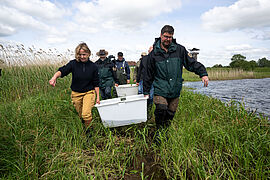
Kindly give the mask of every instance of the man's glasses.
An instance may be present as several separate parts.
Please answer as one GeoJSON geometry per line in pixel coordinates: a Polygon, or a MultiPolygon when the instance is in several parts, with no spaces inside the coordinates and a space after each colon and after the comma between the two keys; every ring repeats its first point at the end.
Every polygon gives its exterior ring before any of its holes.
{"type": "Polygon", "coordinates": [[[162,36],[166,39],[172,39],[174,37],[172,36],[168,36],[164,35],[162,36]]]}

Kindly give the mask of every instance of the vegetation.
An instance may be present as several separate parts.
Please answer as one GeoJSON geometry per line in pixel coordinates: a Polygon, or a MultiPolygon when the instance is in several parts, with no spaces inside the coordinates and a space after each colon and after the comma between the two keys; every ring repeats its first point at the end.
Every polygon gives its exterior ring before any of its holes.
{"type": "MultiPolygon", "coordinates": [[[[260,59],[256,62],[255,60],[247,61],[246,62],[246,57],[240,54],[236,54],[232,56],[230,65],[229,66],[229,67],[238,69],[242,69],[246,71],[251,71],[255,69],[257,67],[266,67],[270,68],[270,61],[265,58],[265,57],[260,59]]],[[[217,64],[212,67],[214,68],[220,68],[224,67],[220,64],[217,64]]]]}
{"type": "MultiPolygon", "coordinates": [[[[32,48],[27,50],[21,45],[16,48],[0,46],[0,56],[5,64],[0,81],[0,179],[7,179],[267,179],[270,175],[270,162],[269,157],[270,151],[269,122],[266,117],[258,116],[245,110],[243,105],[233,102],[225,104],[216,99],[193,93],[184,88],[182,92],[177,112],[169,129],[161,133],[161,143],[158,147],[153,141],[155,130],[154,118],[143,124],[114,128],[105,128],[102,124],[97,109],[93,110],[94,119],[91,139],[86,137],[81,121],[71,103],[70,96],[70,82],[71,76],[58,80],[56,87],[50,87],[48,81],[60,65],[68,60],[68,54],[53,54],[52,51],[46,52],[32,48]],[[53,59],[59,65],[50,65],[53,59]]],[[[232,69],[221,68],[215,69],[208,69],[211,80],[215,77],[220,78],[222,73],[214,74],[217,69],[232,74],[232,69]]],[[[255,68],[252,75],[269,73],[269,68],[255,68]]],[[[197,76],[193,76],[185,70],[183,75],[185,80],[200,80],[197,76]]],[[[239,70],[238,76],[247,72],[239,70]]]]}
{"type": "MultiPolygon", "coordinates": [[[[269,78],[270,76],[270,68],[266,67],[262,68],[258,67],[256,68],[252,71],[246,71],[242,69],[228,68],[222,67],[224,68],[207,68],[207,70],[209,77],[210,80],[224,80],[243,79],[252,79],[265,78],[269,78]]],[[[195,74],[184,69],[183,74],[183,79],[186,81],[200,81],[200,78],[195,74]]]]}
{"type": "Polygon", "coordinates": [[[153,136],[155,131],[153,119],[144,124],[130,126],[118,128],[104,128],[95,108],[94,112],[93,133],[90,139],[85,136],[82,124],[71,103],[70,96],[70,76],[59,80],[55,88],[49,87],[48,81],[58,67],[53,66],[28,66],[26,67],[15,67],[5,68],[0,79],[0,127],[1,131],[0,138],[0,178],[5,179],[131,179],[208,179],[267,179],[270,175],[269,148],[270,150],[269,124],[268,119],[246,112],[241,104],[237,111],[235,101],[227,105],[218,100],[209,98],[205,96],[193,93],[185,89],[181,94],[179,107],[172,124],[168,131],[162,133],[160,147],[153,143],[153,136]]]}

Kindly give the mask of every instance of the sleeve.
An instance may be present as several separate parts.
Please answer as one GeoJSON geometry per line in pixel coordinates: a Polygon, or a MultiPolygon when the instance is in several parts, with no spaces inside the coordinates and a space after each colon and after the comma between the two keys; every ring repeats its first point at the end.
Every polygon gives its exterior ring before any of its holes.
{"type": "Polygon", "coordinates": [[[145,68],[143,76],[143,91],[145,95],[148,95],[150,91],[152,84],[154,80],[155,72],[155,62],[153,56],[153,50],[148,56],[145,63],[144,62],[145,66],[144,68],[145,68]]]}
{"type": "Polygon", "coordinates": [[[142,76],[143,63],[147,60],[145,58],[147,57],[145,56],[141,59],[138,69],[137,77],[135,78],[137,78],[136,81],[139,82],[142,76]]]}
{"type": "Polygon", "coordinates": [[[130,80],[130,69],[128,64],[126,60],[125,62],[126,66],[126,69],[127,79],[130,80]]]}
{"type": "Polygon", "coordinates": [[[63,77],[68,75],[68,74],[72,72],[72,67],[73,61],[70,61],[69,63],[59,68],[58,71],[62,72],[61,73],[61,78],[63,78],[63,77]]]}
{"type": "Polygon", "coordinates": [[[113,78],[116,84],[119,84],[119,81],[116,74],[116,71],[113,70],[114,66],[115,66],[113,62],[111,62],[111,65],[110,70],[113,76],[113,78]]]}
{"type": "Polygon", "coordinates": [[[183,62],[185,68],[189,71],[193,72],[201,77],[206,76],[208,76],[206,69],[204,65],[197,61],[192,57],[191,57],[188,52],[184,47],[182,51],[182,55],[184,62],[184,64],[183,62]]]}
{"type": "Polygon", "coordinates": [[[99,80],[98,67],[97,68],[96,64],[94,64],[94,68],[93,75],[94,76],[93,81],[93,86],[95,87],[99,87],[99,80]]]}

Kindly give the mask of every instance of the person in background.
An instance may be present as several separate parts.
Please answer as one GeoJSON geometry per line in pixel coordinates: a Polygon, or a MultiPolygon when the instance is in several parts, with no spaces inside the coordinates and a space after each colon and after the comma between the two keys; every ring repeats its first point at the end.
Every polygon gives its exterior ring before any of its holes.
{"type": "MultiPolygon", "coordinates": [[[[145,73],[145,70],[147,61],[147,57],[148,57],[146,52],[142,52],[141,55],[141,57],[137,63],[135,68],[134,71],[133,77],[134,81],[138,87],[138,94],[143,94],[143,77],[145,73]]],[[[147,100],[147,119],[150,119],[151,117],[151,112],[153,103],[154,89],[153,85],[152,84],[150,91],[149,98],[147,100]]],[[[152,45],[148,51],[149,54],[152,50],[152,45]]]]}
{"type": "Polygon", "coordinates": [[[118,52],[118,59],[116,61],[116,72],[117,78],[119,81],[119,85],[128,84],[130,83],[130,69],[128,64],[123,57],[123,53],[122,52],[118,52]]]}
{"type": "Polygon", "coordinates": [[[100,51],[95,54],[100,57],[95,63],[97,65],[99,72],[99,87],[102,99],[103,100],[112,98],[111,91],[111,90],[114,84],[116,87],[117,87],[119,83],[117,77],[116,79],[116,75],[115,71],[113,71],[114,64],[112,62],[108,57],[107,59],[108,52],[103,49],[100,50],[100,51]],[[115,84],[114,83],[115,81],[115,84]]]}
{"type": "Polygon", "coordinates": [[[99,83],[98,68],[89,58],[91,52],[86,43],[80,43],[75,50],[75,59],[71,61],[65,65],[59,68],[58,70],[49,81],[49,84],[54,87],[56,84],[57,78],[66,76],[72,72],[71,92],[71,96],[72,102],[75,108],[79,115],[83,120],[87,131],[85,132],[89,132],[89,128],[91,124],[92,118],[93,120],[92,113],[92,108],[94,107],[95,99],[98,104],[100,103],[99,94],[99,83]]]}
{"type": "Polygon", "coordinates": [[[194,72],[201,77],[204,86],[208,86],[209,81],[207,72],[205,67],[199,62],[194,59],[188,52],[185,47],[177,43],[173,37],[174,33],[174,28],[169,25],[165,25],[161,30],[160,38],[156,38],[153,46],[153,50],[149,54],[147,60],[147,64],[144,77],[143,75],[143,88],[145,96],[149,96],[151,87],[153,83],[154,89],[154,101],[156,108],[154,113],[157,130],[169,127],[171,121],[174,117],[176,111],[178,107],[180,93],[182,88],[182,78],[183,66],[189,71],[194,72]]]}

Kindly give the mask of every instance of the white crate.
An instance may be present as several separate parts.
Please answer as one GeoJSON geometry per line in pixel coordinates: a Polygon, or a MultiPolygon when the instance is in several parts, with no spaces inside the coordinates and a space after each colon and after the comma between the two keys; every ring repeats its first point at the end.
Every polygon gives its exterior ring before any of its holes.
{"type": "Polygon", "coordinates": [[[149,97],[143,97],[145,96],[141,94],[139,95],[135,95],[129,96],[110,99],[100,101],[100,104],[96,104],[95,107],[97,107],[99,113],[103,124],[106,127],[115,127],[128,125],[133,124],[135,124],[148,121],[147,120],[147,98],[149,97]]]}
{"type": "Polygon", "coordinates": [[[118,87],[115,87],[117,92],[118,97],[128,96],[133,95],[137,95],[138,93],[138,86],[135,84],[127,84],[123,85],[119,85],[118,87]]]}

